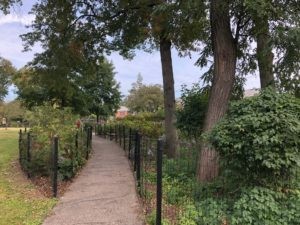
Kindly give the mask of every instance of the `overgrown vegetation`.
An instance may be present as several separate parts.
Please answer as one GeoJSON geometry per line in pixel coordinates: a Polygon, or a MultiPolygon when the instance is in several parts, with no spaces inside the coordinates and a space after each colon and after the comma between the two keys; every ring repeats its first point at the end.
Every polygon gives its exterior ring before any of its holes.
{"type": "Polygon", "coordinates": [[[294,179],[296,170],[300,165],[300,119],[300,101],[292,96],[287,94],[279,94],[269,89],[264,91],[258,96],[245,99],[241,101],[233,102],[228,112],[226,117],[212,132],[210,136],[211,143],[215,146],[219,153],[222,160],[222,166],[221,171],[226,170],[226,175],[240,178],[241,184],[246,183],[247,185],[274,186],[284,187],[294,179]]]}
{"type": "Polygon", "coordinates": [[[75,175],[78,170],[82,167],[85,162],[86,150],[85,142],[86,138],[85,134],[81,129],[77,129],[75,124],[79,117],[73,114],[70,108],[58,109],[46,105],[47,106],[35,107],[27,116],[31,126],[30,130],[33,140],[31,154],[32,158],[28,168],[31,174],[44,175],[48,176],[50,171],[50,166],[51,144],[54,136],[57,135],[59,138],[59,175],[60,179],[69,179],[75,175]],[[75,143],[76,134],[78,131],[78,148],[76,148],[75,143]]]}
{"type": "Polygon", "coordinates": [[[299,148],[300,144],[300,104],[299,100],[287,94],[279,94],[268,88],[258,96],[245,99],[232,103],[227,115],[210,134],[205,135],[216,148],[220,155],[220,175],[215,181],[208,183],[198,183],[195,178],[195,173],[197,165],[197,160],[191,147],[187,148],[181,147],[179,157],[175,159],[164,159],[163,176],[163,182],[165,207],[177,207],[178,223],[182,225],[243,225],[272,224],[298,225],[300,220],[300,182],[299,178],[300,164],[299,148]]]}

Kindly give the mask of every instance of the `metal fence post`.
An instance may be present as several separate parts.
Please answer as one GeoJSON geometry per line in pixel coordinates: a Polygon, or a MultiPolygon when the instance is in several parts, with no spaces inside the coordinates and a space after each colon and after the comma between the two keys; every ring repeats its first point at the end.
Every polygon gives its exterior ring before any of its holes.
{"type": "Polygon", "coordinates": [[[162,139],[159,139],[157,142],[157,182],[156,205],[156,225],[161,225],[162,223],[161,215],[162,213],[162,163],[163,143],[162,139]]]}
{"type": "Polygon", "coordinates": [[[130,127],[129,132],[129,137],[128,152],[128,159],[132,158],[131,157],[130,153],[131,154],[132,137],[132,130],[130,127]]]}
{"type": "Polygon", "coordinates": [[[54,138],[52,150],[52,167],[53,171],[52,184],[53,197],[57,197],[57,189],[58,185],[57,184],[58,166],[58,137],[56,136],[54,136],[54,138]]]}
{"type": "Polygon", "coordinates": [[[137,185],[139,193],[140,195],[141,191],[140,189],[141,185],[140,179],[141,177],[141,164],[140,151],[140,147],[141,137],[139,133],[137,131],[136,133],[136,137],[135,160],[135,167],[134,165],[136,173],[137,185]]]}
{"type": "Polygon", "coordinates": [[[138,132],[139,131],[135,131],[135,139],[134,154],[134,171],[138,170],[137,169],[137,156],[138,142],[138,137],[139,139],[138,135],[139,137],[138,132]]]}
{"type": "Polygon", "coordinates": [[[114,126],[115,136],[115,141],[117,144],[118,138],[117,129],[117,125],[114,126]]]}
{"type": "Polygon", "coordinates": [[[27,155],[26,153],[27,157],[27,175],[29,179],[30,177],[30,172],[29,165],[31,161],[31,151],[30,153],[31,147],[31,135],[29,131],[27,134],[27,155]]]}
{"type": "Polygon", "coordinates": [[[92,142],[93,134],[93,130],[91,126],[90,135],[90,147],[92,146],[92,142]]]}
{"type": "Polygon", "coordinates": [[[121,127],[120,123],[118,127],[119,131],[118,129],[119,135],[119,144],[121,147],[122,143],[122,134],[121,127]]]}
{"type": "Polygon", "coordinates": [[[87,127],[87,131],[85,132],[87,132],[86,136],[87,134],[86,141],[86,160],[88,160],[89,156],[89,140],[90,142],[89,138],[90,139],[89,135],[90,137],[89,133],[90,131],[90,127],[87,127]]]}
{"type": "Polygon", "coordinates": [[[123,148],[125,152],[126,148],[126,137],[125,132],[126,134],[126,129],[124,125],[123,126],[123,148]]]}
{"type": "Polygon", "coordinates": [[[109,139],[111,142],[112,138],[112,129],[110,124],[109,126],[109,139]]]}

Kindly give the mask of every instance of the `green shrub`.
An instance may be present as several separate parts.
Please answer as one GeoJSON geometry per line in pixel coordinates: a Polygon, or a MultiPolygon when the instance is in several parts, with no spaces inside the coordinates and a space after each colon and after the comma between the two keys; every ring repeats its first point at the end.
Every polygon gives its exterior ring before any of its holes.
{"type": "MultiPolygon", "coordinates": [[[[150,213],[146,218],[146,220],[147,224],[152,225],[156,225],[156,212],[154,211],[150,213]]],[[[171,225],[169,221],[166,219],[162,218],[162,225],[171,225]]]]}
{"type": "Polygon", "coordinates": [[[50,175],[50,166],[51,144],[54,136],[57,135],[59,138],[59,155],[58,159],[59,175],[59,179],[68,179],[74,176],[77,171],[85,162],[85,146],[86,134],[81,129],[79,132],[78,149],[75,149],[75,137],[77,130],[75,123],[78,118],[79,117],[73,114],[70,108],[58,109],[46,105],[34,108],[32,111],[27,114],[27,118],[31,126],[30,131],[33,137],[31,155],[32,155],[32,159],[30,163],[29,168],[32,174],[45,175],[50,175]]]}
{"type": "Polygon", "coordinates": [[[177,126],[182,133],[183,133],[185,137],[191,137],[196,138],[200,137],[202,131],[205,114],[207,109],[208,101],[208,93],[196,84],[190,90],[185,86],[182,87],[181,104],[183,105],[177,109],[177,126]]]}
{"type": "Polygon", "coordinates": [[[180,222],[179,223],[179,224],[186,225],[219,225],[226,224],[227,218],[227,205],[224,201],[211,198],[208,198],[201,201],[195,203],[189,202],[191,203],[185,203],[185,205],[179,217],[180,222]]]}
{"type": "MultiPolygon", "coordinates": [[[[192,194],[188,201],[182,204],[183,208],[179,220],[179,224],[194,225],[220,225],[224,224],[237,225],[295,225],[300,223],[300,203],[299,178],[297,178],[300,168],[299,148],[300,144],[300,105],[298,100],[289,95],[276,93],[271,90],[267,90],[257,96],[232,103],[225,119],[220,122],[207,137],[219,152],[221,165],[219,177],[214,182],[205,184],[194,184],[192,194]]],[[[179,186],[175,184],[175,196],[180,196],[179,186]]],[[[176,177],[177,170],[169,175],[176,177]]],[[[185,184],[181,184],[182,189],[186,188],[185,184]]]]}
{"type": "Polygon", "coordinates": [[[159,119],[158,121],[155,113],[141,113],[140,114],[134,115],[130,115],[122,119],[119,119],[115,121],[110,122],[110,125],[114,126],[119,124],[139,131],[141,134],[151,138],[156,138],[160,137],[163,133],[163,122],[159,119]]]}
{"type": "Polygon", "coordinates": [[[180,180],[173,178],[165,176],[163,179],[163,183],[164,197],[167,203],[170,204],[174,205],[175,204],[179,204],[186,200],[191,194],[194,182],[190,179],[185,179],[185,181],[180,180]]]}
{"type": "Polygon", "coordinates": [[[246,183],[251,183],[256,185],[283,184],[280,182],[287,182],[291,183],[290,179],[294,177],[296,171],[300,165],[300,101],[289,95],[276,93],[270,89],[267,89],[258,96],[249,98],[232,103],[225,119],[216,126],[211,133],[209,138],[211,142],[219,152],[223,163],[221,171],[229,170],[247,181],[246,183]]]}
{"type": "Polygon", "coordinates": [[[221,199],[219,198],[202,196],[202,200],[195,202],[188,201],[183,204],[184,206],[179,216],[179,224],[194,225],[221,225],[225,224],[236,225],[256,225],[260,224],[265,225],[298,225],[300,220],[300,191],[295,191],[289,190],[285,192],[279,191],[275,191],[270,189],[259,187],[255,187],[253,188],[245,188],[240,196],[234,199],[230,199],[229,197],[221,199]]]}
{"type": "Polygon", "coordinates": [[[245,225],[243,224],[252,225],[260,224],[269,225],[295,225],[299,224],[300,218],[300,192],[292,192],[286,193],[278,192],[265,188],[258,187],[248,190],[249,189],[244,190],[240,198],[234,203],[231,221],[230,220],[230,224],[235,225],[245,225]]]}

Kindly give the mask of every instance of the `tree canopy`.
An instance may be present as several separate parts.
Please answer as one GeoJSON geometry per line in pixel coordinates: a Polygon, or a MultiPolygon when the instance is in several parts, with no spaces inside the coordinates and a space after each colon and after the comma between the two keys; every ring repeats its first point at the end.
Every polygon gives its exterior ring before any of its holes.
{"type": "Polygon", "coordinates": [[[15,75],[14,80],[15,85],[18,87],[18,98],[29,108],[40,105],[42,105],[47,102],[62,107],[72,107],[75,112],[84,115],[91,113],[104,116],[111,115],[118,107],[120,100],[119,86],[114,79],[114,66],[106,60],[102,58],[93,63],[89,63],[89,69],[83,70],[84,74],[77,74],[79,75],[73,78],[71,74],[67,74],[56,77],[56,74],[47,67],[42,69],[37,67],[27,67],[23,68],[15,75]]]}
{"type": "Polygon", "coordinates": [[[142,76],[139,74],[136,82],[132,84],[132,88],[129,91],[129,95],[125,98],[124,102],[126,106],[130,109],[131,112],[137,112],[135,113],[144,112],[155,112],[158,110],[163,108],[163,91],[162,86],[157,84],[151,85],[146,85],[142,83],[142,76]]]}

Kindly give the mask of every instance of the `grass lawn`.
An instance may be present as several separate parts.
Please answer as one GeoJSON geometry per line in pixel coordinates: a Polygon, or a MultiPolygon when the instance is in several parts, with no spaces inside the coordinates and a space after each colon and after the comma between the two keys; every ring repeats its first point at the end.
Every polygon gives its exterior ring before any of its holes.
{"type": "Polygon", "coordinates": [[[6,131],[4,128],[0,128],[0,225],[34,225],[41,224],[43,220],[56,203],[56,200],[47,198],[40,194],[36,188],[30,183],[19,169],[18,160],[18,129],[14,128],[8,128],[6,131]]]}

